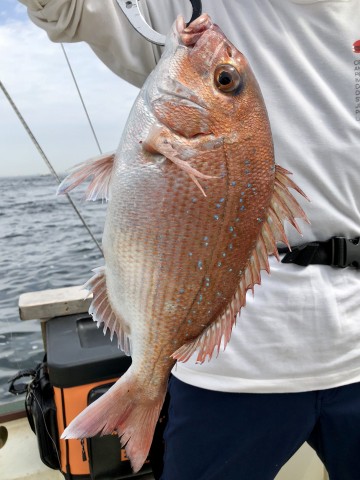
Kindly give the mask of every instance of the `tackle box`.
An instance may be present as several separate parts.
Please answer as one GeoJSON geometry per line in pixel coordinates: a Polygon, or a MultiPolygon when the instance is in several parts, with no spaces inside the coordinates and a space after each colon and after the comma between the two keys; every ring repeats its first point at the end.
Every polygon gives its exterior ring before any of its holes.
{"type": "MultiPolygon", "coordinates": [[[[68,424],[89,404],[94,401],[110,387],[129,367],[131,363],[131,358],[125,355],[117,346],[117,338],[110,342],[109,334],[105,335],[88,314],[79,314],[53,318],[47,322],[47,331],[46,335],[48,368],[50,381],[54,389],[54,395],[57,413],[57,423],[60,436],[68,424]]],[[[151,471],[148,461],[136,475],[132,473],[130,463],[126,456],[125,449],[120,447],[119,437],[110,435],[102,437],[98,436],[85,441],[75,440],[59,440],[61,471],[67,480],[115,480],[127,478],[136,479],[151,471]]]]}

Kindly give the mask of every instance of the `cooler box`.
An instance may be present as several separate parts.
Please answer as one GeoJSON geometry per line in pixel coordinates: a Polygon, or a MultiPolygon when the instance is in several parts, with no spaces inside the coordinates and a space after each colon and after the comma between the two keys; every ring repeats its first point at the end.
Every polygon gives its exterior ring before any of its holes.
{"type": "MultiPolygon", "coordinates": [[[[90,403],[95,400],[102,394],[127,370],[131,363],[131,358],[126,356],[117,346],[117,338],[111,342],[108,335],[104,336],[88,314],[79,314],[51,319],[47,323],[47,358],[50,380],[54,388],[58,427],[60,435],[73,418],[78,414],[90,403]]],[[[133,479],[138,478],[152,470],[147,462],[138,474],[132,474],[130,463],[126,456],[125,449],[121,448],[119,438],[115,436],[95,437],[84,441],[76,440],[60,440],[60,452],[61,470],[67,480],[115,480],[127,478],[133,479]]]]}

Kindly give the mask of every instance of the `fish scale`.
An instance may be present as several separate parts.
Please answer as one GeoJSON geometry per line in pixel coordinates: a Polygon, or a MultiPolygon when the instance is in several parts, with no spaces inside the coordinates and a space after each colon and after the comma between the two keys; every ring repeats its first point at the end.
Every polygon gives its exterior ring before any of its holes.
{"type": "Polygon", "coordinates": [[[288,242],[282,225],[286,220],[298,229],[295,217],[306,220],[306,216],[289,189],[305,194],[289,179],[289,172],[275,164],[269,120],[259,87],[245,58],[227,39],[205,13],[186,28],[180,16],[167,38],[165,51],[158,65],[144,85],[132,109],[116,155],[102,156],[77,167],[63,182],[58,191],[65,193],[90,177],[88,198],[93,200],[101,196],[109,200],[103,240],[105,266],[97,270],[86,286],[93,295],[91,313],[96,322],[117,335],[119,346],[132,355],[132,367],[103,396],[84,410],[64,431],[63,438],[78,438],[117,432],[135,471],[139,470],[146,459],[159,413],[165,396],[168,376],[176,361],[184,362],[192,358],[200,363],[210,358],[229,342],[236,316],[245,305],[247,291],[261,282],[261,270],[269,271],[268,255],[278,255],[276,241],[288,242]]]}

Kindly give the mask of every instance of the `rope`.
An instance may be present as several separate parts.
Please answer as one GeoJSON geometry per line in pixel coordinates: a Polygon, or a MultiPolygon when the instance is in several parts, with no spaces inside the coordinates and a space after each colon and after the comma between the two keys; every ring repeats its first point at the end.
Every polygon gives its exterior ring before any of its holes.
{"type": "Polygon", "coordinates": [[[62,43],[61,42],[61,47],[63,52],[70,71],[76,88],[80,99],[87,118],[89,124],[93,134],[94,138],[99,150],[100,154],[104,153],[102,151],[97,137],[85,104],[79,88],[73,71],[67,55],[64,47],[62,43]]]}
{"type": "MultiPolygon", "coordinates": [[[[27,124],[25,120],[16,106],[10,95],[3,84],[0,79],[0,87],[23,126],[35,146],[48,167],[53,176],[56,178],[59,184],[61,183],[61,180],[38,142],[27,124]]],[[[65,194],[69,202],[78,216],[81,222],[86,229],[99,250],[103,256],[103,252],[101,247],[94,235],[69,194],[65,194]]]]}

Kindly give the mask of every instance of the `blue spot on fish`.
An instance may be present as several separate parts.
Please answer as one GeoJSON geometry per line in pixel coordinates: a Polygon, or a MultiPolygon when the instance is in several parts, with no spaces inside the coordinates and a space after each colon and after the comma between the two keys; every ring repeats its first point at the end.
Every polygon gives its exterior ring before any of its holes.
{"type": "Polygon", "coordinates": [[[216,220],[220,219],[219,218],[219,216],[218,215],[214,215],[213,219],[214,218],[216,220]]]}
{"type": "Polygon", "coordinates": [[[200,259],[198,262],[198,267],[201,271],[203,267],[203,263],[200,259]]]}
{"type": "Polygon", "coordinates": [[[231,186],[236,186],[236,182],[234,180],[232,183],[231,181],[231,186]]]}

